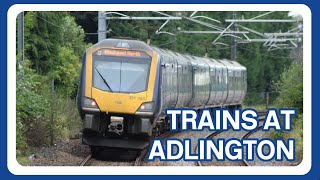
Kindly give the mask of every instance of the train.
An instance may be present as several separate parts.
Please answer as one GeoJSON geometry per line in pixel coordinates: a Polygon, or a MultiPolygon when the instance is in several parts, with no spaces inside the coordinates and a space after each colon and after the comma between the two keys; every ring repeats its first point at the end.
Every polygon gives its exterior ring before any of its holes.
{"type": "Polygon", "coordinates": [[[92,151],[98,147],[134,149],[142,150],[148,145],[150,138],[154,137],[169,130],[169,121],[164,112],[166,108],[191,108],[199,110],[206,108],[240,108],[245,98],[247,87],[247,73],[246,68],[237,62],[224,59],[215,59],[204,57],[199,57],[179,53],[149,45],[142,41],[129,39],[113,39],[109,38],[101,41],[88,48],[85,52],[82,65],[78,94],[78,109],[83,122],[82,143],[90,146],[92,151]]]}

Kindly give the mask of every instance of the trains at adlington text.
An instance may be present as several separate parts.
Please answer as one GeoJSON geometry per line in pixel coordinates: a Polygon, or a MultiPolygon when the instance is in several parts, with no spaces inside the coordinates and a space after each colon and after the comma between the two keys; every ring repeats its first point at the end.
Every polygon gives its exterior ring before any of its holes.
{"type": "Polygon", "coordinates": [[[240,107],[244,99],[247,87],[246,76],[246,68],[235,61],[213,59],[182,54],[151,46],[141,41],[121,39],[105,39],[87,49],[84,55],[78,94],[78,107],[83,123],[83,131],[82,142],[92,147],[102,147],[136,149],[143,149],[148,143],[150,138],[169,129],[168,118],[163,114],[166,108],[190,108],[197,109],[222,107],[233,108],[240,107]]]}

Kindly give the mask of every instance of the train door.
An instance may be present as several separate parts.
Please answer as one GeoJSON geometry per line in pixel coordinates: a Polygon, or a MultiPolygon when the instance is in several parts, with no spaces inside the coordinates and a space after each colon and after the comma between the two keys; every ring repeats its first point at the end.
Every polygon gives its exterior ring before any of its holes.
{"type": "Polygon", "coordinates": [[[171,61],[172,65],[171,63],[172,72],[171,91],[171,103],[172,107],[176,107],[177,102],[178,98],[178,88],[179,90],[178,85],[178,61],[175,56],[172,56],[171,61]]]}
{"type": "Polygon", "coordinates": [[[197,82],[199,78],[198,79],[199,73],[198,75],[199,68],[197,63],[193,61],[191,61],[192,63],[192,97],[191,101],[189,105],[189,107],[195,107],[196,101],[198,101],[199,88],[197,86],[197,82]]]}
{"type": "Polygon", "coordinates": [[[215,104],[221,104],[222,97],[223,93],[222,88],[222,68],[220,67],[216,67],[215,83],[216,81],[215,87],[216,95],[215,100],[215,104]]]}
{"type": "Polygon", "coordinates": [[[241,86],[242,82],[242,72],[239,68],[237,71],[237,97],[236,102],[239,102],[241,100],[242,94],[242,90],[241,86]]]}
{"type": "Polygon", "coordinates": [[[216,67],[212,66],[210,70],[210,75],[211,83],[210,94],[211,92],[210,97],[210,101],[211,105],[217,105],[217,103],[215,101],[217,92],[216,88],[217,90],[216,74],[216,67]]]}
{"type": "Polygon", "coordinates": [[[235,78],[234,76],[235,83],[234,81],[235,86],[234,97],[232,102],[234,103],[238,103],[239,102],[239,98],[241,94],[240,95],[241,91],[240,93],[239,83],[240,77],[239,79],[240,74],[238,73],[240,73],[238,69],[238,67],[235,71],[235,78]]]}
{"type": "Polygon", "coordinates": [[[196,63],[192,63],[192,85],[193,89],[192,94],[192,98],[191,105],[189,106],[193,107],[197,98],[198,91],[198,87],[195,85],[198,83],[196,83],[198,79],[198,72],[197,74],[198,67],[196,63]]]}
{"type": "Polygon", "coordinates": [[[184,107],[188,107],[190,104],[192,100],[193,94],[192,95],[193,89],[193,67],[191,62],[187,59],[185,59],[186,65],[183,71],[183,82],[185,86],[184,85],[184,90],[183,90],[185,95],[184,98],[185,98],[184,103],[184,107]]]}
{"type": "Polygon", "coordinates": [[[203,99],[204,97],[203,102],[203,106],[208,105],[208,102],[210,98],[211,83],[210,70],[210,65],[205,62],[204,67],[204,79],[205,77],[204,87],[205,93],[203,99]]]}
{"type": "Polygon", "coordinates": [[[172,88],[173,84],[173,63],[171,57],[167,56],[168,60],[168,66],[167,68],[169,77],[168,78],[168,84],[169,100],[169,107],[173,107],[173,92],[172,88]]]}
{"type": "Polygon", "coordinates": [[[177,95],[178,93],[177,97],[177,101],[176,106],[178,108],[182,107],[183,103],[183,95],[184,97],[183,91],[184,87],[183,78],[183,70],[184,66],[182,62],[180,61],[182,60],[177,59],[177,91],[178,89],[177,95]]]}
{"type": "Polygon", "coordinates": [[[228,96],[228,82],[229,84],[228,79],[228,70],[226,66],[222,67],[222,85],[221,83],[222,87],[222,96],[221,103],[224,104],[225,104],[226,101],[228,96]]]}
{"type": "Polygon", "coordinates": [[[161,88],[163,104],[163,109],[168,108],[169,106],[170,99],[169,82],[170,73],[169,70],[169,65],[168,60],[166,56],[162,56],[161,58],[162,74],[161,88]]]}
{"type": "Polygon", "coordinates": [[[233,100],[235,92],[235,74],[234,76],[235,72],[234,70],[231,66],[230,69],[228,66],[228,78],[227,76],[228,80],[228,95],[226,103],[229,104],[231,104],[233,100]]]}
{"type": "Polygon", "coordinates": [[[214,66],[209,65],[209,76],[210,80],[209,91],[209,96],[208,100],[207,105],[212,105],[214,104],[215,94],[215,88],[214,90],[215,86],[214,87],[215,83],[215,70],[214,66]]]}
{"type": "Polygon", "coordinates": [[[204,70],[205,68],[204,75],[205,77],[204,78],[206,79],[205,86],[204,103],[203,105],[204,105],[208,106],[212,104],[210,100],[211,98],[211,91],[212,81],[211,74],[212,66],[212,62],[207,60],[208,59],[202,58],[200,59],[203,61],[204,65],[204,70]]]}
{"type": "Polygon", "coordinates": [[[247,72],[245,68],[243,70],[243,82],[242,83],[243,87],[242,91],[243,89],[242,101],[243,101],[246,95],[247,89],[247,72]]]}
{"type": "Polygon", "coordinates": [[[242,69],[240,72],[240,83],[239,81],[240,86],[241,96],[240,94],[239,101],[242,102],[243,101],[244,93],[245,95],[244,88],[244,83],[243,85],[244,81],[244,72],[242,69]]]}

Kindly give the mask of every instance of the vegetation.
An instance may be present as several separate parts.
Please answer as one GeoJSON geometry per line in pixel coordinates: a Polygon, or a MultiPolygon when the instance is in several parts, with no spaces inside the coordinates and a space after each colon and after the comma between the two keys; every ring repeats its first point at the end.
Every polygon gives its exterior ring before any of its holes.
{"type": "Polygon", "coordinates": [[[298,63],[294,63],[281,74],[280,79],[278,82],[274,83],[274,86],[275,90],[279,92],[279,96],[276,100],[276,104],[280,107],[284,108],[286,107],[288,108],[295,107],[298,113],[302,113],[303,111],[303,67],[302,62],[296,62],[298,63]]]}
{"type": "Polygon", "coordinates": [[[285,139],[290,138],[294,138],[296,142],[296,147],[297,161],[301,161],[303,157],[303,98],[303,67],[302,62],[298,61],[298,62],[294,63],[288,68],[284,70],[280,77],[280,80],[274,83],[275,90],[279,92],[279,95],[275,101],[276,106],[279,108],[295,108],[297,114],[293,120],[292,131],[288,132],[280,131],[272,131],[270,135],[272,139],[279,138],[283,138],[285,139]]]}
{"type": "MultiPolygon", "coordinates": [[[[17,61],[17,147],[18,155],[24,155],[28,148],[47,145],[49,141],[50,130],[54,131],[56,138],[65,138],[71,132],[79,128],[80,122],[75,103],[75,99],[83,53],[88,46],[97,42],[97,34],[89,34],[97,32],[97,12],[25,12],[25,61],[21,62],[17,61]],[[51,82],[53,78],[55,83],[54,99],[51,95],[51,82]],[[54,124],[50,123],[52,112],[54,112],[54,124]]],[[[301,79],[299,74],[295,74],[301,67],[296,64],[289,68],[280,76],[284,68],[291,64],[290,50],[280,50],[269,52],[261,43],[252,43],[248,44],[238,44],[237,59],[240,63],[247,67],[248,73],[248,91],[253,93],[260,92],[267,92],[272,90],[272,82],[279,82],[274,84],[275,89],[281,93],[275,104],[284,107],[296,107],[302,112],[301,100],[302,86],[298,85],[301,79]]],[[[151,45],[193,55],[204,56],[207,51],[209,58],[230,58],[230,46],[212,46],[212,41],[218,36],[210,34],[182,34],[179,30],[209,30],[205,27],[188,21],[170,21],[163,31],[174,32],[176,36],[165,34],[154,34],[155,29],[160,27],[165,21],[127,21],[113,20],[108,23],[108,29],[112,30],[107,37],[128,37],[146,41],[151,38],[151,45]]],[[[284,31],[292,29],[293,24],[285,23],[274,24],[270,23],[253,23],[244,25],[249,28],[258,30],[262,32],[274,32],[280,30],[284,31]]],[[[198,15],[203,15],[222,21],[217,25],[225,27],[230,25],[223,20],[233,17],[231,12],[198,12],[198,15]]],[[[124,12],[133,16],[154,16],[153,12],[124,12]]],[[[238,12],[238,17],[244,16],[249,18],[262,14],[258,12],[238,12]]],[[[269,15],[278,19],[287,18],[288,12],[275,12],[269,15]]],[[[227,44],[231,42],[231,37],[222,37],[219,42],[227,44]]],[[[184,16],[188,16],[191,12],[180,12],[184,16]]],[[[250,38],[257,38],[254,34],[250,38]]],[[[247,102],[255,102],[253,99],[247,102]]],[[[174,12],[166,12],[171,14],[174,12]]]]}
{"type": "Polygon", "coordinates": [[[25,12],[25,60],[21,62],[17,60],[17,87],[16,91],[17,99],[17,152],[18,156],[24,156],[31,147],[37,147],[50,144],[50,132],[53,131],[56,138],[67,138],[69,133],[80,129],[80,120],[76,107],[75,98],[82,60],[83,53],[89,44],[84,42],[85,35],[82,27],[77,24],[72,16],[65,12],[25,12]],[[52,98],[51,85],[52,78],[55,83],[54,90],[54,95],[52,98]],[[54,118],[54,124],[50,121],[54,118]]]}
{"type": "MultiPolygon", "coordinates": [[[[212,45],[213,40],[219,35],[215,34],[183,34],[178,30],[191,31],[202,30],[207,31],[212,29],[186,20],[182,21],[170,21],[161,31],[171,32],[177,35],[175,36],[167,34],[154,34],[155,30],[161,26],[165,21],[138,20],[138,21],[113,20],[108,22],[108,29],[112,31],[108,33],[108,37],[128,37],[141,40],[147,42],[147,38],[151,39],[151,44],[158,47],[193,55],[204,56],[207,50],[209,58],[224,59],[230,59],[230,46],[217,45],[215,46],[212,45]]],[[[283,69],[291,64],[292,60],[290,56],[290,50],[267,51],[267,47],[263,46],[263,43],[246,43],[237,45],[237,61],[247,67],[248,73],[248,92],[267,92],[272,90],[272,81],[277,81],[283,69]]],[[[243,23],[244,26],[260,32],[275,32],[281,30],[288,31],[297,25],[290,23],[243,23]]],[[[81,12],[73,12],[72,14],[80,25],[84,28],[86,32],[96,32],[97,28],[97,21],[96,17],[97,12],[89,12],[85,15],[81,12]]],[[[226,27],[230,24],[223,21],[232,18],[232,12],[198,12],[196,16],[206,16],[221,21],[221,24],[215,23],[219,26],[226,27]]],[[[288,12],[275,12],[268,15],[267,18],[282,19],[288,19],[288,12]]],[[[120,12],[133,16],[160,16],[153,12],[120,12]]],[[[238,19],[239,17],[251,18],[261,14],[261,12],[237,12],[238,19]]],[[[231,36],[224,36],[217,41],[229,45],[231,42],[231,36]]],[[[94,43],[97,41],[95,33],[86,37],[86,42],[94,43]]],[[[190,12],[179,12],[183,16],[190,16],[190,12]]],[[[258,36],[250,33],[249,38],[258,38],[258,36]]],[[[176,12],[165,12],[174,16],[176,12]]],[[[204,18],[198,20],[207,21],[204,18]]],[[[244,29],[239,28],[242,32],[244,29]]],[[[207,22],[213,23],[211,20],[207,22]]],[[[244,39],[246,38],[240,35],[244,39]]]]}

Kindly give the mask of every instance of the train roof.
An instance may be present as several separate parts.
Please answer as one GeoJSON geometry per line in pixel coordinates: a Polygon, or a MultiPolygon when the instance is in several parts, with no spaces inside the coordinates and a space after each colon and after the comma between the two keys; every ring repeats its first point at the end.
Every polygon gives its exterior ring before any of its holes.
{"type": "Polygon", "coordinates": [[[142,41],[138,40],[125,39],[121,39],[109,38],[110,39],[105,39],[100,41],[92,46],[91,47],[91,48],[100,47],[121,48],[126,48],[134,50],[147,51],[155,51],[161,55],[165,54],[171,56],[176,56],[181,58],[187,61],[191,61],[192,63],[196,63],[195,62],[200,64],[207,63],[214,64],[217,66],[224,66],[222,65],[236,67],[236,69],[240,69],[245,70],[246,68],[237,62],[236,61],[232,61],[225,59],[221,60],[204,57],[192,56],[193,55],[179,53],[169,50],[163,49],[153,46],[149,45],[142,41]],[[199,62],[195,61],[199,60],[199,62]]]}
{"type": "Polygon", "coordinates": [[[121,39],[117,39],[109,38],[110,39],[105,39],[100,41],[92,46],[92,48],[97,47],[101,47],[120,48],[126,48],[134,50],[149,51],[153,51],[153,50],[149,45],[142,41],[136,40],[121,39]]]}

